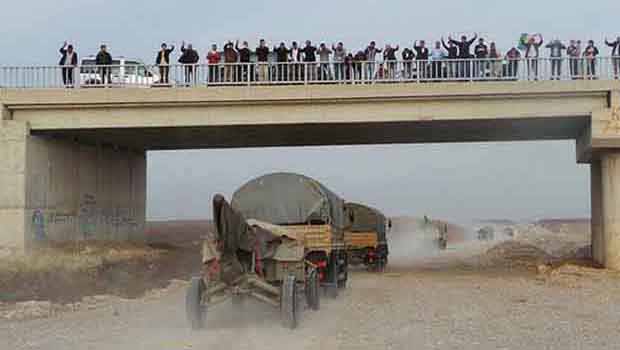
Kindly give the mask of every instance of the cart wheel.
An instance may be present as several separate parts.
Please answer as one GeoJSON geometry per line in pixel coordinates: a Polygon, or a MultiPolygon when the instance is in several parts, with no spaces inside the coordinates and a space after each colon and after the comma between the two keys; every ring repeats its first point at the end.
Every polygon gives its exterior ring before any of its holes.
{"type": "Polygon", "coordinates": [[[186,294],[186,311],[187,317],[192,329],[195,330],[203,329],[205,325],[206,311],[206,305],[202,304],[203,295],[206,289],[204,282],[201,277],[192,278],[186,294]]]}
{"type": "Polygon", "coordinates": [[[290,275],[285,278],[282,283],[281,287],[280,306],[281,318],[283,325],[288,328],[292,329],[296,328],[297,324],[297,289],[296,280],[295,276],[290,275]]]}
{"type": "Polygon", "coordinates": [[[313,269],[309,274],[306,289],[307,302],[310,308],[315,311],[320,309],[320,286],[319,275],[317,270],[313,269]]]}

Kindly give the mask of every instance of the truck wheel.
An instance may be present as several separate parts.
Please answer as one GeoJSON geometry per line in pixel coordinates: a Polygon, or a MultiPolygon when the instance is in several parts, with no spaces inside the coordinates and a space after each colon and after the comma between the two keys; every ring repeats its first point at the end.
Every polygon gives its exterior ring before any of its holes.
{"type": "Polygon", "coordinates": [[[188,320],[192,329],[195,330],[203,329],[205,325],[206,311],[206,306],[202,304],[203,295],[206,291],[206,287],[202,278],[195,277],[192,278],[186,294],[186,312],[188,320]]]}
{"type": "Polygon", "coordinates": [[[348,260],[346,254],[343,254],[343,255],[342,259],[339,259],[338,276],[338,288],[344,289],[346,287],[348,279],[348,260]]]}
{"type": "Polygon", "coordinates": [[[339,293],[338,287],[335,285],[327,285],[329,286],[325,286],[325,294],[329,296],[331,298],[337,298],[339,293]]]}
{"type": "Polygon", "coordinates": [[[284,327],[292,329],[296,328],[297,324],[297,285],[295,276],[290,275],[285,278],[282,283],[281,288],[280,305],[281,319],[284,327]]]}
{"type": "Polygon", "coordinates": [[[306,293],[308,306],[313,310],[319,310],[320,306],[320,284],[319,275],[317,270],[314,269],[309,273],[306,288],[306,293]]]}
{"type": "Polygon", "coordinates": [[[382,257],[384,258],[381,258],[378,264],[377,271],[382,273],[386,271],[385,270],[387,263],[387,257],[382,257]]]}

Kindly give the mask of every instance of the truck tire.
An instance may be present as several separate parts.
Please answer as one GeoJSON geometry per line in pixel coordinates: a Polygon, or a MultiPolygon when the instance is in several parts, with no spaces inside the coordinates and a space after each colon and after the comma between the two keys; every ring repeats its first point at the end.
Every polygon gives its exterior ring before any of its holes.
{"type": "Polygon", "coordinates": [[[291,329],[295,329],[297,326],[297,315],[298,311],[297,304],[297,284],[295,276],[289,274],[283,281],[281,286],[280,305],[280,310],[282,323],[284,327],[291,329]]]}
{"type": "Polygon", "coordinates": [[[195,330],[203,329],[205,325],[206,311],[206,306],[202,304],[203,293],[206,291],[206,287],[202,278],[195,277],[192,278],[186,294],[186,312],[188,321],[192,329],[195,330]]]}
{"type": "Polygon", "coordinates": [[[318,271],[314,269],[309,273],[306,288],[307,303],[310,308],[315,311],[320,309],[320,283],[318,271]]]}
{"type": "Polygon", "coordinates": [[[347,284],[348,278],[348,258],[346,254],[344,252],[338,261],[339,262],[338,271],[338,288],[343,289],[345,289],[347,284]]]}

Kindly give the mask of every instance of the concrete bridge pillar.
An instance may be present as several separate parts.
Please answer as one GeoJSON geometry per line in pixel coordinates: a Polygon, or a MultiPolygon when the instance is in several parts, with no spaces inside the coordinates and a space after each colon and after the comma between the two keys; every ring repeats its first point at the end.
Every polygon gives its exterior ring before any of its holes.
{"type": "Polygon", "coordinates": [[[86,240],[144,240],[146,192],[146,153],[142,150],[119,149],[111,146],[81,144],[70,140],[32,136],[27,123],[3,118],[0,122],[0,230],[0,247],[27,248],[39,242],[86,240]]]}
{"type": "Polygon", "coordinates": [[[593,260],[602,265],[605,265],[604,253],[603,249],[604,245],[603,235],[602,196],[602,175],[601,162],[598,160],[593,160],[590,165],[591,193],[591,251],[593,260]]]}
{"type": "MultiPolygon", "coordinates": [[[[595,252],[595,259],[606,267],[615,270],[620,270],[620,151],[608,151],[600,155],[600,174],[601,178],[600,193],[600,200],[596,200],[597,203],[601,203],[600,215],[595,215],[602,220],[602,227],[594,224],[598,220],[593,220],[593,252],[595,252]]],[[[593,219],[595,212],[593,209],[593,219]]]]}

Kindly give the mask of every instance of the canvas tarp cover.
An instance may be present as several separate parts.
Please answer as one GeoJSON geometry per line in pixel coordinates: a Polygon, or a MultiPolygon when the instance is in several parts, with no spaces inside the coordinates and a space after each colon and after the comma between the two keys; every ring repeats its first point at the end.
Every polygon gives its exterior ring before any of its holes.
{"type": "Polygon", "coordinates": [[[245,217],[279,225],[290,225],[320,222],[328,223],[335,227],[340,229],[344,228],[344,201],[317,181],[306,176],[289,173],[275,173],[259,177],[250,181],[237,190],[233,196],[232,207],[242,213],[245,217]]]}
{"type": "Polygon", "coordinates": [[[280,236],[260,227],[253,227],[248,224],[243,216],[232,208],[222,195],[216,195],[213,200],[213,216],[219,252],[221,256],[221,260],[228,260],[232,261],[236,264],[236,254],[238,250],[258,254],[261,259],[272,257],[275,253],[278,246],[281,242],[280,236]]]}
{"type": "Polygon", "coordinates": [[[372,231],[377,232],[379,242],[386,242],[386,219],[384,215],[376,209],[357,203],[351,203],[347,202],[345,205],[345,210],[347,214],[347,224],[346,231],[353,232],[368,232],[372,231]]]}

